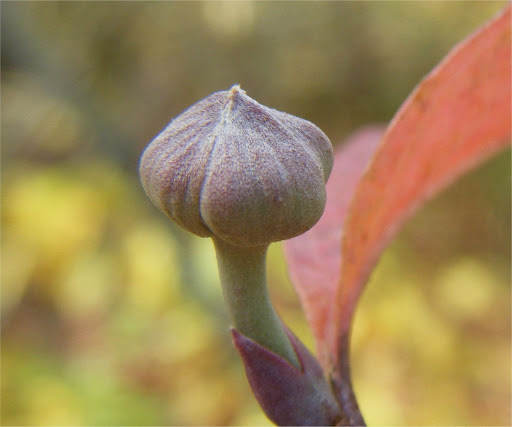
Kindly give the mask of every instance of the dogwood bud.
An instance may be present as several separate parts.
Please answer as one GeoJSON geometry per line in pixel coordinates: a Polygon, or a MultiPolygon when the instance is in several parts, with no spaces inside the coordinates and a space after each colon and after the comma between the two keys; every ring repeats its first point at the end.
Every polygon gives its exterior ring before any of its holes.
{"type": "Polygon", "coordinates": [[[237,84],[229,90],[216,92],[195,104],[170,122],[167,126],[146,148],[140,161],[140,176],[145,191],[156,206],[185,229],[199,236],[216,238],[236,246],[244,247],[265,245],[299,235],[311,228],[321,218],[325,205],[325,184],[331,171],[333,159],[332,147],[326,135],[311,122],[264,106],[251,99],[237,84]]]}

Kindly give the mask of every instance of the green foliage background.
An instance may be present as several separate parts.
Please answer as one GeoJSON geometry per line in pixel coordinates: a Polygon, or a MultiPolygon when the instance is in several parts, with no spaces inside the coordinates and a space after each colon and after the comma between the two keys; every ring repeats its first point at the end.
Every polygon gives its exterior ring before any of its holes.
{"type": "MultiPolygon", "coordinates": [[[[137,179],[137,162],[142,149],[171,119],[200,98],[238,82],[258,102],[316,122],[337,146],[354,129],[368,123],[388,121],[417,82],[458,42],[502,9],[504,2],[246,2],[2,2],[2,243],[2,421],[3,425],[269,425],[247,387],[242,367],[232,347],[211,242],[186,234],[168,221],[148,202],[137,179]]],[[[363,412],[371,425],[510,425],[511,378],[510,247],[510,155],[506,152],[460,181],[411,220],[380,262],[358,309],[353,338],[354,383],[363,412]]],[[[271,246],[268,276],[275,305],[287,323],[313,349],[313,341],[289,280],[279,244],[271,246]]]]}

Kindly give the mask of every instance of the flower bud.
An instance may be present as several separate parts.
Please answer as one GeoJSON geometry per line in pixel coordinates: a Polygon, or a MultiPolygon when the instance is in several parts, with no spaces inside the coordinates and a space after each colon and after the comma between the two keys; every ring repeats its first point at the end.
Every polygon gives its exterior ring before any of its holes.
{"type": "Polygon", "coordinates": [[[326,135],[311,122],[264,106],[251,99],[239,86],[233,86],[230,90],[217,92],[198,102],[173,120],[146,148],[140,161],[140,173],[142,184],[147,194],[156,206],[185,229],[199,236],[217,238],[236,246],[258,246],[300,235],[312,227],[322,215],[325,205],[325,183],[331,171],[333,159],[332,147],[326,135]]]}

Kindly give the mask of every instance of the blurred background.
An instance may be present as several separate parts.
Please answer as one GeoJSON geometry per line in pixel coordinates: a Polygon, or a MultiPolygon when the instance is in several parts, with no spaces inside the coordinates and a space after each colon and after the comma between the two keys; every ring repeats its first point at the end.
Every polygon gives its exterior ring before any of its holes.
{"type": "MultiPolygon", "coordinates": [[[[2,196],[2,324],[2,425],[270,425],[250,393],[241,364],[232,347],[211,242],[182,232],[154,208],[144,194],[137,178],[138,157],[146,144],[177,114],[207,95],[239,83],[257,102],[316,122],[338,147],[351,132],[367,123],[387,123],[416,84],[457,43],[504,8],[505,2],[3,2],[1,6],[2,196]]],[[[415,216],[385,253],[364,294],[356,318],[353,340],[353,376],[358,400],[369,425],[511,425],[510,152],[505,152],[459,181],[415,216]]],[[[289,279],[279,244],[270,249],[269,280],[273,299],[281,316],[311,349],[315,346],[289,279]]]]}

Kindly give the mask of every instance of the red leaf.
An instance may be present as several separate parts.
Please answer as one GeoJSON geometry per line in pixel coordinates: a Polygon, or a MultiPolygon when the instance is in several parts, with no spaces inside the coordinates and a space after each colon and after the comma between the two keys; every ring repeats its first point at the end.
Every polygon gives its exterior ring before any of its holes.
{"type": "Polygon", "coordinates": [[[319,344],[324,342],[328,323],[332,318],[332,310],[340,275],[341,259],[340,255],[342,235],[342,225],[355,189],[374,151],[384,132],[384,127],[373,126],[365,128],[353,134],[336,153],[333,168],[326,187],[327,193],[327,203],[324,213],[318,223],[306,233],[283,243],[291,278],[299,295],[317,344],[318,357],[324,367],[328,356],[324,353],[325,348],[319,344]]]}
{"type": "Polygon", "coordinates": [[[407,218],[421,205],[452,182],[464,172],[482,162],[510,143],[511,131],[511,47],[510,4],[503,13],[454,49],[420,84],[409,97],[394,118],[372,160],[371,166],[358,186],[345,225],[346,231],[342,245],[343,259],[334,316],[332,320],[333,332],[327,339],[331,354],[339,356],[338,347],[349,331],[352,314],[361,291],[384,248],[407,218]]]}
{"type": "Polygon", "coordinates": [[[406,219],[419,207],[469,169],[479,164],[509,144],[511,133],[511,46],[510,5],[503,13],[455,48],[418,86],[404,103],[392,121],[365,174],[355,190],[346,219],[346,196],[354,190],[338,183],[337,188],[328,187],[328,206],[324,216],[302,241],[295,239],[286,245],[292,275],[316,337],[321,363],[339,367],[344,354],[352,316],[359,295],[382,251],[406,219]],[[345,233],[341,247],[331,246],[337,253],[323,259],[320,251],[325,250],[320,231],[328,226],[324,223],[333,224],[328,229],[331,236],[336,222],[338,231],[344,222],[345,233]],[[303,274],[307,262],[329,272],[303,274]],[[307,259],[306,250],[311,260],[296,259],[299,244],[306,246],[301,252],[307,259]],[[341,202],[332,196],[332,191],[346,192],[341,202]],[[337,284],[333,285],[331,275],[340,271],[341,275],[337,284]],[[330,259],[337,256],[341,257],[341,268],[330,259]],[[331,207],[330,203],[343,203],[341,208],[331,207]],[[330,216],[339,208],[337,219],[330,216]]]}

